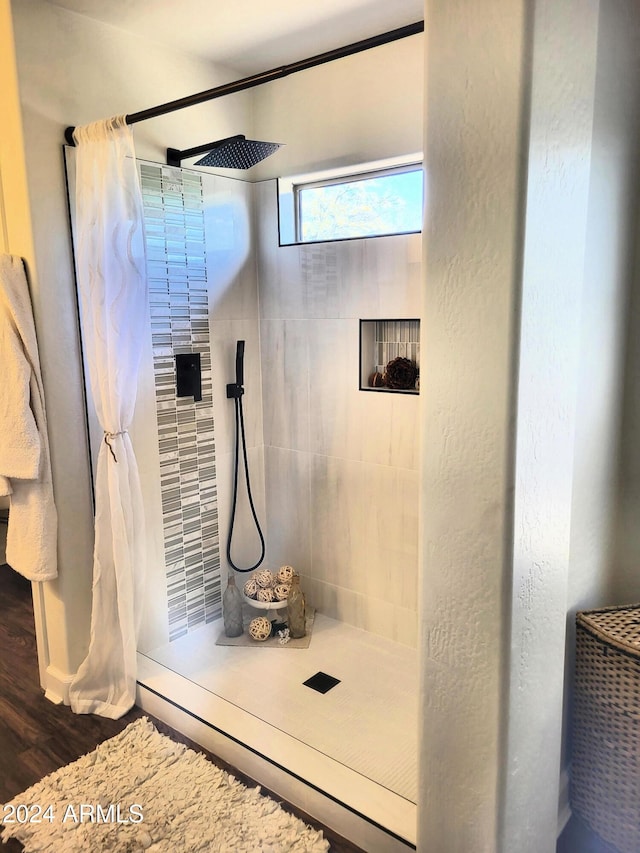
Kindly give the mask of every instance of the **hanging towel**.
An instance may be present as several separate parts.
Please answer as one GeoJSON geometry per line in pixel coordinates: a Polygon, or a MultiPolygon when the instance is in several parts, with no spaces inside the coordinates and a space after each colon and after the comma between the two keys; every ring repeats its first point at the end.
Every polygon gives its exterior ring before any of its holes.
{"type": "Polygon", "coordinates": [[[10,503],[6,550],[6,562],[31,581],[45,581],[57,577],[57,517],[53,495],[43,391],[36,335],[29,290],[22,259],[0,253],[0,495],[8,495],[10,503]]]}

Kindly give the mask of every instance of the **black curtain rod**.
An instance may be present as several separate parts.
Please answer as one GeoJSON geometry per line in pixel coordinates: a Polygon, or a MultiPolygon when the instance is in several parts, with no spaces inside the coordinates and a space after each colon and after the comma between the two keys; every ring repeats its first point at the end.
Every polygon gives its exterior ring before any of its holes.
{"type": "MultiPolygon", "coordinates": [[[[387,32],[286,65],[260,73],[192,95],[135,113],[126,115],[126,123],[130,125],[221,97],[255,87],[316,66],[342,58],[416,34],[424,32],[424,22],[420,21],[387,32]]],[[[65,131],[65,140],[70,145],[74,145],[73,135],[74,127],[67,127],[65,131]]]]}

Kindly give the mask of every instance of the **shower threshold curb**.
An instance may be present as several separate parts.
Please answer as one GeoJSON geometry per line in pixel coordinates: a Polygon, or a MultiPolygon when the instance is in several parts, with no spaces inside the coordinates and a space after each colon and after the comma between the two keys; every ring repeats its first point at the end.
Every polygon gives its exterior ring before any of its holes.
{"type": "Polygon", "coordinates": [[[142,709],[164,721],[251,777],[370,853],[398,853],[416,848],[416,805],[258,718],[142,654],[138,654],[138,680],[137,703],[142,709]]]}

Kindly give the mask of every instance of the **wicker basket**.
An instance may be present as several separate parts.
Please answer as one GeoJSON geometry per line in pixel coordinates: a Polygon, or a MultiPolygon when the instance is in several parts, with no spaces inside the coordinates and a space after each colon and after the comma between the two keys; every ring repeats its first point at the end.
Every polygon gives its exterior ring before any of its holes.
{"type": "Polygon", "coordinates": [[[622,853],[638,853],[640,849],[640,604],[578,613],[576,619],[576,671],[575,676],[571,794],[572,808],[602,839],[612,844],[622,853]]]}

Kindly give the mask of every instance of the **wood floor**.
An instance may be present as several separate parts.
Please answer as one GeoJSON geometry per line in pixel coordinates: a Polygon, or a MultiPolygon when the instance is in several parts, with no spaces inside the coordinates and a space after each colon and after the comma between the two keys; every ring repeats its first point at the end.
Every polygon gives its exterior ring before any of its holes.
{"type": "MultiPolygon", "coordinates": [[[[102,741],[115,735],[136,718],[146,715],[136,707],[124,717],[116,721],[90,715],[74,715],[67,706],[53,704],[45,699],[39,684],[30,584],[7,566],[0,567],[0,804],[8,801],[49,773],[91,751],[102,741]]],[[[274,795],[284,808],[300,817],[307,823],[323,831],[333,853],[364,853],[360,849],[274,795]]],[[[150,717],[159,731],[205,754],[212,761],[252,787],[255,783],[160,721],[150,717]]],[[[22,850],[22,845],[12,839],[2,849],[3,853],[15,853],[22,850]]]]}

